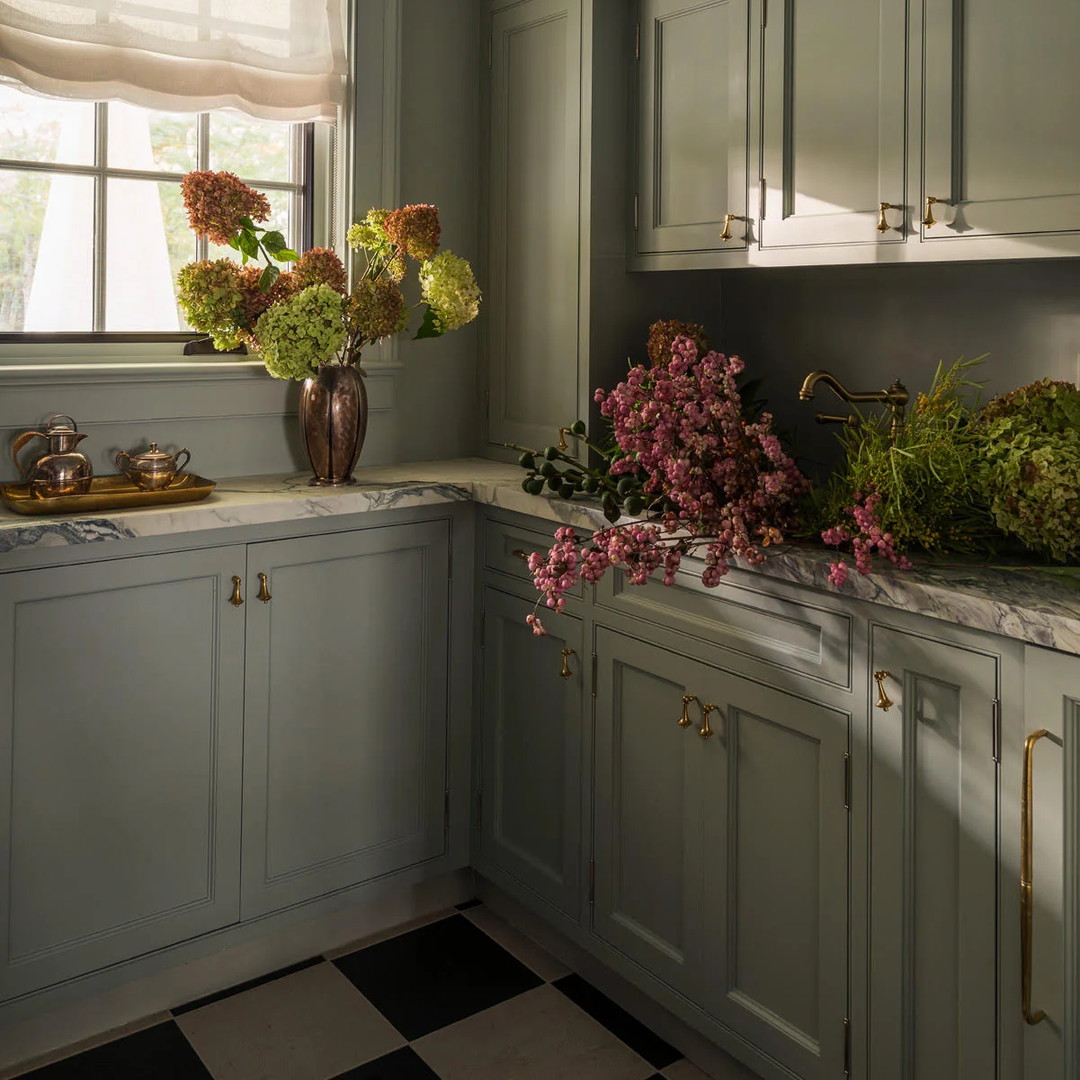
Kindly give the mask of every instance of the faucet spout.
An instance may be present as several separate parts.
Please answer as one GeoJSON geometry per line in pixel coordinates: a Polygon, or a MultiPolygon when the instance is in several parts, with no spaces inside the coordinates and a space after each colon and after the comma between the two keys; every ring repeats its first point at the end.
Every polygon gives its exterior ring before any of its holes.
{"type": "Polygon", "coordinates": [[[818,370],[810,373],[805,379],[799,391],[799,399],[803,401],[813,400],[816,386],[819,382],[823,382],[833,390],[840,399],[847,402],[851,401],[851,395],[829,371],[818,370]]]}
{"type": "MultiPolygon", "coordinates": [[[[813,399],[817,384],[822,383],[829,387],[841,401],[851,404],[874,403],[886,405],[892,414],[890,429],[891,437],[895,439],[902,425],[905,408],[909,400],[909,391],[897,378],[889,388],[880,391],[856,392],[847,390],[834,375],[827,371],[817,370],[807,375],[799,391],[799,400],[808,401],[813,399]]],[[[819,413],[816,417],[819,423],[842,422],[853,422],[840,417],[819,413]]]]}

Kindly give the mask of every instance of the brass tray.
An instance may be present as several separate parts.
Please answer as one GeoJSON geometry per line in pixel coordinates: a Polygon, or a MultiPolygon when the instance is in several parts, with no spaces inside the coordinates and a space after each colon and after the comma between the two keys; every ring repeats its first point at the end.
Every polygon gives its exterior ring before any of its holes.
{"type": "Polygon", "coordinates": [[[180,473],[168,487],[158,491],[142,491],[125,475],[93,477],[88,493],[54,497],[34,497],[27,483],[14,483],[0,484],[0,497],[8,509],[18,514],[35,515],[78,513],[198,501],[208,496],[216,486],[216,482],[190,473],[180,473]]]}

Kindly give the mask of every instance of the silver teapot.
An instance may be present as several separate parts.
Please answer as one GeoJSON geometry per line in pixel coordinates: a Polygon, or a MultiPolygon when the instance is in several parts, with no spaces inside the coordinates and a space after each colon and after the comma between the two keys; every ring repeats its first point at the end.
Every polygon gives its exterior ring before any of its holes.
{"type": "Polygon", "coordinates": [[[88,435],[78,432],[74,419],[66,414],[56,414],[47,420],[44,431],[27,431],[17,435],[12,448],[12,458],[20,472],[25,478],[33,496],[39,498],[48,498],[84,494],[89,490],[93,476],[93,468],[88,459],[74,448],[88,435]],[[19,452],[32,438],[41,438],[47,441],[48,449],[25,466],[19,460],[19,452]]]}

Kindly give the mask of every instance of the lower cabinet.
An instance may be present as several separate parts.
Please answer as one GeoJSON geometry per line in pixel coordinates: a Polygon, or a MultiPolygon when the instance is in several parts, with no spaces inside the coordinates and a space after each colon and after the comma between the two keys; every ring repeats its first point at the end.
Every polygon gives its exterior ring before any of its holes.
{"type": "Polygon", "coordinates": [[[1029,646],[1025,655],[1025,727],[1017,732],[1013,758],[1020,764],[1021,804],[1006,820],[1006,827],[1019,833],[1020,900],[1006,908],[1010,915],[1002,926],[1003,942],[1020,937],[1020,951],[1006,978],[1007,1012],[1020,1024],[1024,1080],[1075,1080],[1080,1073],[1080,1003],[1075,990],[1080,973],[1080,737],[1080,658],[1029,646]]]}
{"type": "Polygon", "coordinates": [[[998,761],[1000,749],[998,657],[891,628],[871,627],[871,668],[875,680],[870,709],[870,945],[869,1076],[876,1080],[987,1080],[999,1076],[997,937],[998,877],[998,761]]]}
{"type": "Polygon", "coordinates": [[[482,592],[483,616],[481,701],[482,719],[479,868],[512,891],[536,898],[575,922],[580,920],[581,897],[582,709],[585,663],[580,620],[568,614],[552,620],[548,636],[535,638],[525,621],[534,604],[487,586],[482,592]]]}
{"type": "Polygon", "coordinates": [[[248,548],[249,576],[264,575],[267,599],[249,596],[245,708],[243,917],[254,916],[317,897],[441,855],[446,847],[448,792],[446,753],[448,719],[449,523],[437,521],[254,544],[248,548]]]}
{"type": "Polygon", "coordinates": [[[595,877],[594,932],[796,1075],[823,1080],[843,1075],[846,1058],[848,903],[848,715],[600,626],[596,632],[598,674],[595,729],[594,849],[595,877]]]}
{"type": "Polygon", "coordinates": [[[0,1000],[16,996],[238,921],[240,901],[240,776],[242,745],[244,615],[226,602],[245,551],[239,546],[0,575],[0,834],[0,1000]]]}

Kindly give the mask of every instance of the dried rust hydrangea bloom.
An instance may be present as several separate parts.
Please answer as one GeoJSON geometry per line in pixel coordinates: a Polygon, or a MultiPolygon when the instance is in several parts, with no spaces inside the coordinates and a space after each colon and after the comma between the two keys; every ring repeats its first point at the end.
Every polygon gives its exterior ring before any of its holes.
{"type": "Polygon", "coordinates": [[[438,250],[440,235],[440,226],[437,206],[428,204],[413,204],[388,212],[384,224],[385,232],[393,243],[412,257],[420,261],[432,258],[438,250]]]}
{"type": "Polygon", "coordinates": [[[224,246],[235,236],[241,225],[241,218],[248,217],[257,222],[266,221],[270,215],[270,206],[267,197],[251,188],[230,172],[194,171],[185,175],[181,182],[181,190],[191,229],[198,235],[208,237],[213,243],[224,246]]]}
{"type": "Polygon", "coordinates": [[[346,293],[347,274],[344,266],[335,252],[328,248],[313,248],[303,254],[295,264],[293,272],[303,287],[316,284],[326,284],[342,295],[346,293]]]}
{"type": "Polygon", "coordinates": [[[357,284],[347,302],[347,315],[350,331],[363,341],[375,341],[393,334],[404,328],[407,320],[407,312],[404,297],[399,287],[395,282],[385,279],[374,280],[365,278],[357,284]]]}
{"type": "Polygon", "coordinates": [[[654,367],[670,361],[674,341],[681,336],[689,337],[694,343],[699,353],[703,355],[709,351],[709,343],[704,325],[673,320],[658,320],[650,326],[647,345],[647,354],[654,367]]]}

